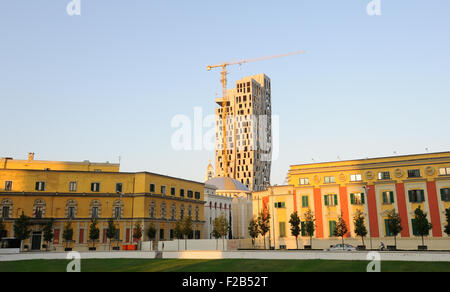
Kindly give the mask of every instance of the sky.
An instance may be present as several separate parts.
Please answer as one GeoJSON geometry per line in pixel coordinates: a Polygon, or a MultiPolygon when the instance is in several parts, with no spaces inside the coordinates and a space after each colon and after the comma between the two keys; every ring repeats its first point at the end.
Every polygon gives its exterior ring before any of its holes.
{"type": "Polygon", "coordinates": [[[0,0],[0,99],[3,107],[0,116],[0,156],[24,159],[28,152],[36,152],[36,159],[70,161],[117,162],[121,156],[121,171],[149,171],[203,182],[209,160],[214,160],[214,152],[205,150],[175,151],[170,142],[176,129],[170,125],[175,115],[185,115],[193,119],[195,107],[201,107],[204,115],[213,114],[216,107],[214,99],[221,91],[219,70],[207,72],[206,66],[223,62],[274,55],[305,49],[307,54],[229,67],[229,89],[244,76],[266,73],[272,80],[272,112],[279,117],[279,155],[272,165],[272,184],[283,184],[290,165],[295,164],[443,151],[450,151],[450,57],[450,0],[381,0],[381,16],[369,16],[365,10],[370,0],[337,1],[333,0],[256,1],[176,0],[81,0],[81,16],[69,16],[65,9],[71,0],[0,0]]]}

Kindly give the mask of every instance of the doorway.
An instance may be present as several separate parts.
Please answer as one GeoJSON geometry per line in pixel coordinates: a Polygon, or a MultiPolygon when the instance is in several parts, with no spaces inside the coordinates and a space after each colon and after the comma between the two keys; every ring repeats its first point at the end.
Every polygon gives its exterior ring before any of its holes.
{"type": "Polygon", "coordinates": [[[41,250],[42,234],[42,232],[33,232],[32,235],[32,239],[31,250],[41,250]]]}

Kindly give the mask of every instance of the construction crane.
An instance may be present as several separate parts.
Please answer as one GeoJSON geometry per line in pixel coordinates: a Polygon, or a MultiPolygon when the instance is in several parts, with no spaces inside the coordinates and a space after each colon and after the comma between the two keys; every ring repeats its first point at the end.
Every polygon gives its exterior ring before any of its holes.
{"type": "Polygon", "coordinates": [[[228,100],[227,95],[227,77],[228,73],[227,71],[227,67],[233,65],[241,65],[247,63],[255,62],[273,59],[302,54],[307,52],[305,50],[298,51],[289,53],[270,56],[263,57],[231,62],[226,62],[222,64],[215,65],[211,65],[207,66],[207,71],[210,71],[215,68],[222,68],[221,74],[222,94],[222,98],[220,102],[222,109],[222,135],[223,137],[222,156],[224,159],[223,163],[225,174],[228,174],[228,164],[227,141],[226,142],[227,137],[226,133],[227,119],[228,112],[226,108],[228,100]]]}

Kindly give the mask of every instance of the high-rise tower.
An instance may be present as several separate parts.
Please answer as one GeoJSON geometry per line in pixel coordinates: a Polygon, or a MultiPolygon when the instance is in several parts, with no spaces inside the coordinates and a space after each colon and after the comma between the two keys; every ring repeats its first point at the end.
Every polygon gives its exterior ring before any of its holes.
{"type": "Polygon", "coordinates": [[[243,183],[252,191],[263,190],[266,185],[270,180],[272,141],[271,110],[271,86],[270,79],[264,74],[246,77],[236,82],[236,88],[228,90],[226,99],[220,98],[215,101],[220,107],[215,110],[216,118],[216,156],[216,177],[231,177],[243,183]],[[224,130],[226,139],[226,151],[223,151],[223,141],[224,130]],[[223,118],[224,112],[227,119],[226,127],[223,127],[223,118]]]}

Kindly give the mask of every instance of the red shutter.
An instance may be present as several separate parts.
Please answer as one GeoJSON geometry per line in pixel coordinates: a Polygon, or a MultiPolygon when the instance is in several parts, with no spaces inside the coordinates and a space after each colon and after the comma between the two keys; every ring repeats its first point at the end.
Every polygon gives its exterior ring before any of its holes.
{"type": "Polygon", "coordinates": [[[126,230],[126,243],[129,243],[130,241],[130,230],[128,227],[126,230]]]}
{"type": "Polygon", "coordinates": [[[84,243],[84,229],[80,229],[79,232],[79,243],[84,243]]]}
{"type": "Polygon", "coordinates": [[[59,244],[60,231],[59,229],[55,229],[54,232],[54,237],[53,244],[59,244]]]}

